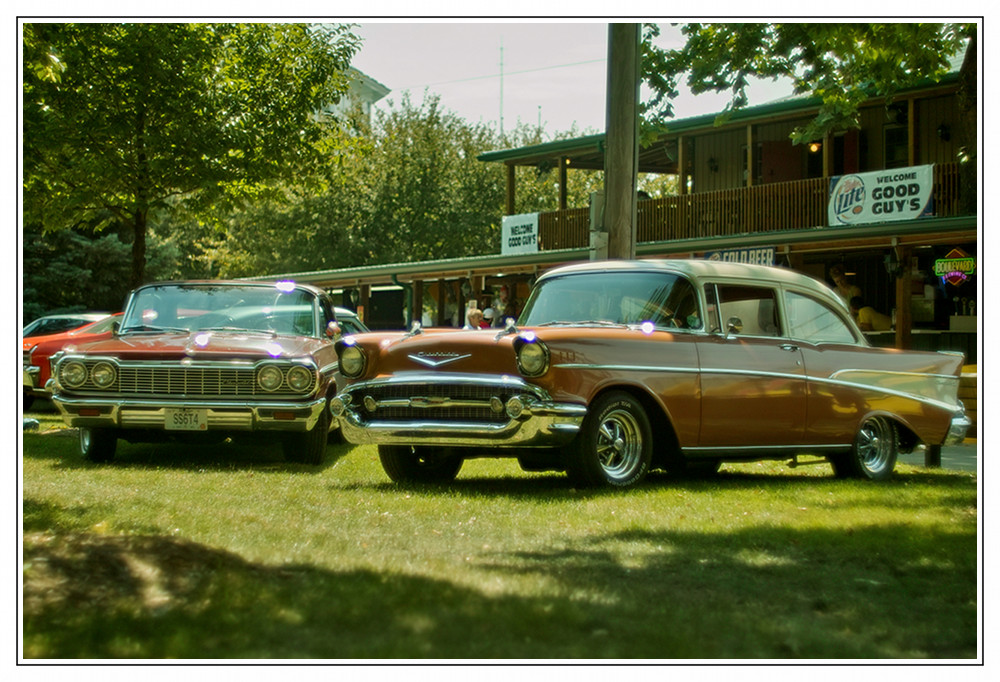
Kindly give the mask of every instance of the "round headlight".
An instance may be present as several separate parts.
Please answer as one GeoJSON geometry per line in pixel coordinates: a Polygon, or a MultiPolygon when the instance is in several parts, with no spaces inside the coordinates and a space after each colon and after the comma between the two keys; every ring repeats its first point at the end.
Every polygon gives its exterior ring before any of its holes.
{"type": "Polygon", "coordinates": [[[113,384],[116,378],[116,370],[112,364],[105,362],[100,362],[94,366],[91,372],[91,378],[94,384],[100,388],[108,388],[113,384]]]}
{"type": "Polygon", "coordinates": [[[258,374],[257,381],[261,388],[267,391],[274,391],[280,387],[284,378],[280,369],[272,365],[269,365],[262,368],[258,374]]]}
{"type": "Polygon", "coordinates": [[[360,376],[363,372],[365,368],[365,357],[363,352],[355,345],[344,345],[340,351],[339,363],[341,374],[349,378],[354,378],[360,376]]]}
{"type": "Polygon", "coordinates": [[[526,341],[520,344],[517,350],[517,360],[521,373],[527,376],[540,376],[546,372],[548,364],[548,353],[546,347],[538,340],[530,342],[526,341]]]}
{"type": "Polygon", "coordinates": [[[88,374],[84,364],[77,361],[71,361],[62,367],[60,371],[60,379],[63,384],[69,387],[75,388],[81,386],[86,382],[88,374]]]}
{"type": "Polygon", "coordinates": [[[310,388],[313,384],[314,375],[310,370],[302,366],[296,366],[289,370],[286,379],[289,386],[294,390],[299,392],[303,392],[310,388]]]}

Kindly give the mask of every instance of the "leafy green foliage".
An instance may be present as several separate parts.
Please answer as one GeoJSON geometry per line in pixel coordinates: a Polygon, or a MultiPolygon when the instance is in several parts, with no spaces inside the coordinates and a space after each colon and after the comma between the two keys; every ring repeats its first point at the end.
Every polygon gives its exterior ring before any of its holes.
{"type": "MultiPolygon", "coordinates": [[[[114,233],[97,235],[76,230],[63,230],[46,235],[36,225],[24,228],[22,306],[24,324],[45,314],[84,311],[119,311],[123,305],[125,295],[129,288],[130,265],[129,260],[130,247],[114,233]]],[[[148,274],[158,280],[176,276],[180,253],[176,245],[153,231],[150,235],[148,274]]]]}
{"type": "Polygon", "coordinates": [[[146,230],[151,217],[182,199],[208,205],[215,201],[239,202],[253,196],[256,185],[301,176],[317,164],[316,143],[323,137],[327,122],[318,113],[348,87],[345,73],[358,42],[346,27],[296,24],[174,24],[26,24],[24,28],[24,175],[25,223],[41,224],[46,232],[82,226],[98,230],[127,226],[132,232],[132,285],[144,279],[146,230]]]}
{"type": "MultiPolygon", "coordinates": [[[[505,198],[505,170],[501,165],[479,162],[478,155],[504,145],[517,146],[541,142],[542,133],[536,127],[520,126],[502,142],[490,127],[466,122],[441,106],[437,97],[428,97],[418,106],[406,97],[370,122],[355,110],[319,144],[326,155],[318,170],[322,181],[307,186],[297,182],[278,182],[250,206],[228,212],[212,225],[194,222],[171,230],[195,248],[188,261],[196,265],[192,275],[225,277],[300,272],[353,266],[463,257],[497,253],[505,198]]],[[[517,177],[520,212],[558,209],[558,174],[553,170],[540,173],[533,168],[518,168],[517,177]]],[[[600,187],[601,174],[570,173],[569,190],[572,205],[586,205],[588,194],[600,187]]]]}
{"type": "Polygon", "coordinates": [[[673,114],[671,102],[683,77],[693,93],[730,91],[732,99],[719,120],[747,104],[747,86],[751,77],[763,79],[789,78],[797,94],[811,93],[822,101],[816,118],[793,134],[794,141],[815,139],[830,131],[858,126],[858,106],[872,97],[885,97],[888,103],[896,93],[927,79],[936,80],[949,71],[951,56],[958,54],[975,31],[974,25],[913,23],[886,24],[819,22],[796,24],[683,24],[681,29],[686,41],[681,49],[663,50],[652,45],[660,30],[654,25],[646,25],[643,44],[643,73],[655,96],[646,104],[645,117],[649,123],[662,125],[673,114]]]}

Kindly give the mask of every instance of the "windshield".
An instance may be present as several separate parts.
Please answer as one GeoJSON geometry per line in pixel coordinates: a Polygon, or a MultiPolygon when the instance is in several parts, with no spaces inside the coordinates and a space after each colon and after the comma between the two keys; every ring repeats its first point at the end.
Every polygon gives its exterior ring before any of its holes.
{"type": "Polygon", "coordinates": [[[309,336],[316,336],[316,312],[314,296],[308,292],[283,283],[277,285],[261,286],[221,284],[170,284],[142,288],[134,294],[120,328],[121,334],[166,331],[245,330],[309,336]]]}
{"type": "Polygon", "coordinates": [[[652,272],[596,272],[562,276],[545,280],[533,290],[518,322],[519,326],[536,326],[562,324],[633,324],[650,323],[658,327],[690,329],[701,329],[703,325],[696,294],[691,284],[677,275],[652,272]]]}

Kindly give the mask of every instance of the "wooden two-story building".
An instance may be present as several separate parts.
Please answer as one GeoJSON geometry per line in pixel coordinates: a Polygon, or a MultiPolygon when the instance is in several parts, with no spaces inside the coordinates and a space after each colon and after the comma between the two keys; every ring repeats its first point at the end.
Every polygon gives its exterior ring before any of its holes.
{"type": "MultiPolygon", "coordinates": [[[[676,194],[637,201],[637,255],[641,258],[718,258],[768,263],[800,270],[832,283],[831,271],[840,268],[868,305],[894,319],[894,328],[869,335],[875,345],[962,351],[971,363],[978,362],[978,214],[960,178],[960,155],[977,143],[959,107],[959,64],[942,80],[900,92],[888,106],[884,98],[873,99],[860,111],[860,127],[804,144],[792,144],[789,134],[814,116],[820,103],[808,97],[794,97],[737,111],[722,125],[711,115],[674,120],[665,133],[639,151],[639,172],[675,176],[676,194]]],[[[569,206],[563,193],[559,210],[528,215],[527,240],[520,238],[515,249],[502,244],[499,253],[472,258],[372,266],[286,275],[344,292],[345,304],[361,307],[372,327],[402,328],[415,316],[434,326],[459,325],[467,300],[515,311],[536,274],[555,265],[600,257],[601,216],[595,206],[569,206]]],[[[507,215],[515,213],[516,167],[557,168],[559,187],[564,190],[568,174],[604,169],[604,134],[482,154],[482,162],[504,164],[507,170],[507,215]]]]}

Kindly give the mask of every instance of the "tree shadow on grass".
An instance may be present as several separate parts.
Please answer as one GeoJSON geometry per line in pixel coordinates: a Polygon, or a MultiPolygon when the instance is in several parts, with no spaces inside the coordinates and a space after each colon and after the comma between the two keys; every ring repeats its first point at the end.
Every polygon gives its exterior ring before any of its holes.
{"type": "Polygon", "coordinates": [[[252,436],[212,443],[175,442],[135,443],[119,440],[114,459],[106,463],[94,463],[86,460],[79,454],[76,429],[65,429],[58,432],[39,434],[24,434],[24,458],[53,461],[54,465],[68,469],[103,467],[168,469],[206,471],[300,471],[306,473],[321,473],[347,454],[353,447],[331,436],[321,465],[309,465],[285,461],[279,440],[268,438],[255,440],[252,436]]]}
{"type": "MultiPolygon", "coordinates": [[[[342,570],[306,565],[269,565],[252,562],[230,552],[167,535],[113,536],[34,526],[26,528],[24,559],[24,654],[26,658],[323,659],[615,659],[619,660],[975,658],[977,652],[975,529],[914,537],[905,526],[858,528],[851,532],[763,527],[727,532],[681,532],[640,529],[594,535],[572,544],[540,551],[482,551],[471,556],[451,580],[388,571],[342,570]],[[475,588],[499,583],[502,589],[475,588]],[[535,587],[518,590],[525,581],[535,587]]],[[[66,517],[52,509],[47,521],[66,517]]]]}

